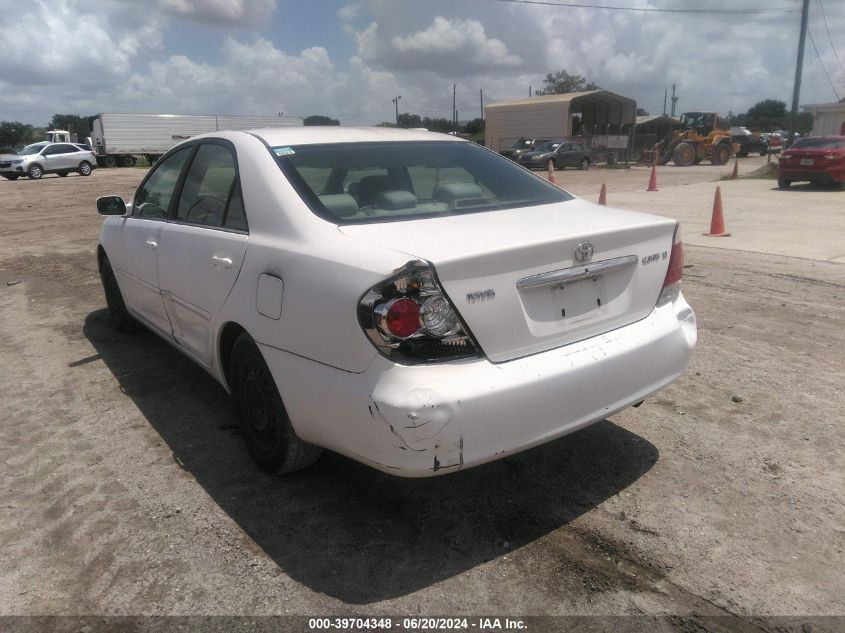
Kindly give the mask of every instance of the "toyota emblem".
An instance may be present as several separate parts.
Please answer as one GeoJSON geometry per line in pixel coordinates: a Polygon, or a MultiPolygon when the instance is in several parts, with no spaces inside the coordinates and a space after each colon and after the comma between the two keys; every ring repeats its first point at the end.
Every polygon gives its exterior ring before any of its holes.
{"type": "Polygon", "coordinates": [[[592,243],[588,242],[582,242],[577,245],[574,254],[575,260],[580,263],[587,263],[591,261],[594,251],[592,243]]]}

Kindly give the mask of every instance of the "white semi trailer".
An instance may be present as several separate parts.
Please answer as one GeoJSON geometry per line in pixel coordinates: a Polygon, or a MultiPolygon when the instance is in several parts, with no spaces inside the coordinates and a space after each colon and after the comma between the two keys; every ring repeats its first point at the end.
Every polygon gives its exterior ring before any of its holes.
{"type": "Polygon", "coordinates": [[[91,146],[97,157],[98,164],[103,167],[121,166],[130,167],[135,165],[138,156],[143,156],[151,165],[176,143],[199,134],[223,130],[239,130],[274,127],[303,126],[303,118],[278,116],[272,117],[242,116],[142,114],[124,114],[102,113],[92,118],[91,146]]]}

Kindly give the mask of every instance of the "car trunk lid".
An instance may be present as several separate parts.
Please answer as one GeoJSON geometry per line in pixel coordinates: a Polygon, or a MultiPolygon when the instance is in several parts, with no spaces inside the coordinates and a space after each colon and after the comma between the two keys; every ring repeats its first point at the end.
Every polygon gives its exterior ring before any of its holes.
{"type": "Polygon", "coordinates": [[[355,239],[393,249],[433,263],[440,284],[489,359],[498,363],[557,347],[615,329],[645,317],[653,310],[666,273],[676,222],[665,218],[604,207],[577,199],[555,204],[453,216],[381,223],[340,226],[341,233],[355,239]]]}

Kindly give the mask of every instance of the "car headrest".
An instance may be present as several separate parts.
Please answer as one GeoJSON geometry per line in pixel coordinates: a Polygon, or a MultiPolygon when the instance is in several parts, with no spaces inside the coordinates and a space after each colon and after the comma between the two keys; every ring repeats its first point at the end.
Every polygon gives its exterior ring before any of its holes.
{"type": "Polygon", "coordinates": [[[450,203],[457,199],[483,197],[484,193],[479,186],[473,183],[447,183],[437,187],[432,196],[435,201],[450,203]]]}
{"type": "Polygon", "coordinates": [[[354,198],[347,194],[333,194],[329,195],[322,195],[318,196],[321,203],[329,212],[338,217],[348,217],[356,215],[359,211],[358,206],[354,198]]]}
{"type": "Polygon", "coordinates": [[[388,190],[382,192],[377,195],[374,201],[376,207],[388,210],[397,210],[416,207],[417,199],[415,195],[409,191],[399,190],[388,190]]]}

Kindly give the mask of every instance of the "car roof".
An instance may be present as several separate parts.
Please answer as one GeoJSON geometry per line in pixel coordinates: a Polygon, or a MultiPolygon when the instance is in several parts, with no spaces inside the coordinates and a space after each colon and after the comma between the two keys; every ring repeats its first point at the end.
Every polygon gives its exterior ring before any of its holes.
{"type": "Polygon", "coordinates": [[[424,130],[370,127],[317,126],[269,128],[252,130],[249,132],[272,146],[301,145],[335,143],[351,143],[421,141],[469,142],[460,138],[446,134],[424,130]]]}

